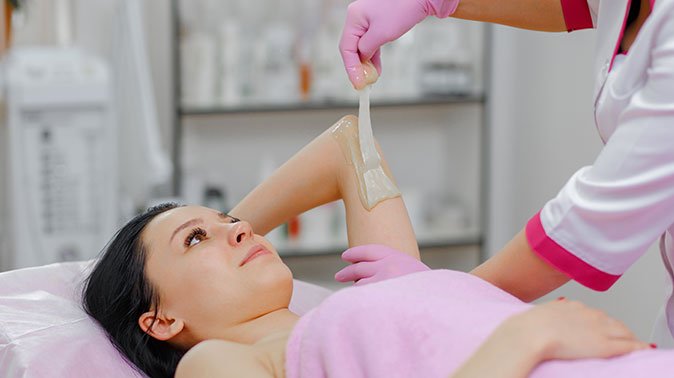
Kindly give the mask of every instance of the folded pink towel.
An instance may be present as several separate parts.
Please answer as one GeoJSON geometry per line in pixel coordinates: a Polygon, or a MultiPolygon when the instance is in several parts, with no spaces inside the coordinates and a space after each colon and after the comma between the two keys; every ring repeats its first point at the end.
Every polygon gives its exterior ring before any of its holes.
{"type": "MultiPolygon", "coordinates": [[[[369,285],[344,289],[327,298],[323,303],[300,319],[289,339],[286,357],[286,374],[288,378],[309,377],[449,377],[479,346],[498,325],[508,317],[532,307],[477,277],[465,273],[446,270],[435,270],[417,273],[369,285]]],[[[551,361],[541,364],[530,377],[674,377],[674,350],[647,350],[612,359],[592,359],[569,361],[551,361]]]]}

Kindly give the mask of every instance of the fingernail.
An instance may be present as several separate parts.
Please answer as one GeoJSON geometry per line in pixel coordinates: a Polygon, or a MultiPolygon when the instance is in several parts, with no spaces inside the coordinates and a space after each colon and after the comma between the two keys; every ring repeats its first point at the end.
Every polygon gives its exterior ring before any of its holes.
{"type": "Polygon", "coordinates": [[[560,301],[567,299],[565,298],[567,297],[562,296],[561,296],[556,299],[560,301]]]}
{"type": "Polygon", "coordinates": [[[650,343],[649,345],[652,349],[656,349],[657,348],[657,344],[653,343],[650,343]]]}

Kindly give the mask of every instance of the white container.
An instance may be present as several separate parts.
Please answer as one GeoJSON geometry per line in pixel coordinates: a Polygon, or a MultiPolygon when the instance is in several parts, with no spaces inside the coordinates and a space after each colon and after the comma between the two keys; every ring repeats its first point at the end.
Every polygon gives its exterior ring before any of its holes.
{"type": "Polygon", "coordinates": [[[235,106],[240,104],[242,100],[242,89],[239,70],[241,51],[240,41],[241,37],[241,28],[239,22],[231,18],[224,20],[219,30],[219,68],[218,72],[220,85],[219,92],[220,104],[227,106],[235,106]]]}
{"type": "Polygon", "coordinates": [[[211,106],[215,103],[217,83],[216,66],[216,45],[215,38],[206,32],[195,32],[187,35],[181,43],[181,71],[182,104],[189,107],[206,107],[211,106]]]}

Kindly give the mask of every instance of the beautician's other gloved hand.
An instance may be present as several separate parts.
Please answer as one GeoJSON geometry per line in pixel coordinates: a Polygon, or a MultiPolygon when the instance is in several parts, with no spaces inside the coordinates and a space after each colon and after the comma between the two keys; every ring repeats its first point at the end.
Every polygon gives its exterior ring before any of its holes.
{"type": "Polygon", "coordinates": [[[401,276],[411,273],[430,270],[430,268],[420,261],[410,255],[383,245],[372,244],[354,247],[346,250],[341,257],[343,260],[352,264],[344,268],[335,274],[335,279],[340,282],[347,282],[354,281],[356,286],[367,284],[401,276]]]}
{"type": "Polygon", "coordinates": [[[366,85],[361,63],[371,60],[380,75],[381,73],[380,47],[384,44],[397,39],[428,16],[435,16],[439,18],[445,18],[454,13],[460,0],[356,0],[348,6],[346,19],[339,47],[345,67],[350,80],[356,89],[361,89],[366,85]]]}

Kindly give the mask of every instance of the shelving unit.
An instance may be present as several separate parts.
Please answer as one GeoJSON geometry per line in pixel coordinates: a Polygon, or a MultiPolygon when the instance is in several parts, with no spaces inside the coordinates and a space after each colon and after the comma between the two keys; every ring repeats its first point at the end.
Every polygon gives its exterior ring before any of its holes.
{"type": "MultiPolygon", "coordinates": [[[[185,135],[195,129],[202,129],[201,123],[215,122],[241,124],[241,118],[270,117],[289,118],[296,114],[299,120],[309,115],[324,114],[327,119],[338,110],[355,111],[357,107],[357,102],[340,99],[314,99],[306,101],[292,101],[272,103],[250,101],[235,105],[228,104],[186,105],[182,103],[180,42],[182,30],[179,11],[179,0],[173,0],[173,18],[175,35],[174,46],[175,102],[175,120],[173,133],[174,191],[177,196],[182,194],[186,178],[185,173],[185,157],[193,153],[185,143],[185,135]],[[229,122],[234,117],[236,122],[229,122]]],[[[488,88],[488,79],[486,72],[489,46],[488,33],[483,29],[481,61],[478,65],[481,78],[480,90],[463,93],[449,93],[441,95],[420,95],[407,97],[372,99],[373,114],[402,108],[413,112],[417,109],[437,108],[460,109],[464,107],[479,108],[479,116],[470,121],[478,134],[479,143],[475,147],[479,149],[478,181],[475,193],[477,205],[477,210],[473,212],[474,223],[463,229],[438,233],[417,230],[420,248],[449,248],[472,246],[479,249],[479,261],[484,260],[483,251],[487,209],[486,200],[486,189],[488,185],[488,121],[487,116],[488,96],[483,88],[488,88]]],[[[283,257],[298,258],[320,256],[342,252],[346,247],[346,240],[337,238],[322,245],[305,245],[289,241],[274,243],[283,257]]],[[[221,127],[230,129],[235,139],[237,127],[229,124],[221,127]]],[[[246,130],[249,135],[255,132],[246,130]]],[[[462,160],[460,156],[452,159],[462,160]]],[[[337,51],[336,43],[333,50],[337,51]]],[[[346,80],[345,74],[342,80],[346,80]]]]}
{"type": "MultiPolygon", "coordinates": [[[[236,113],[271,112],[305,111],[314,110],[345,109],[351,110],[358,107],[357,102],[347,101],[325,101],[321,102],[311,102],[280,104],[258,105],[203,107],[193,106],[189,107],[181,106],[177,114],[181,117],[205,115],[222,115],[236,113]]],[[[379,108],[424,105],[438,105],[461,104],[476,103],[481,104],[485,102],[485,95],[454,95],[452,96],[436,96],[419,99],[382,100],[372,104],[372,108],[379,108]]]]}

